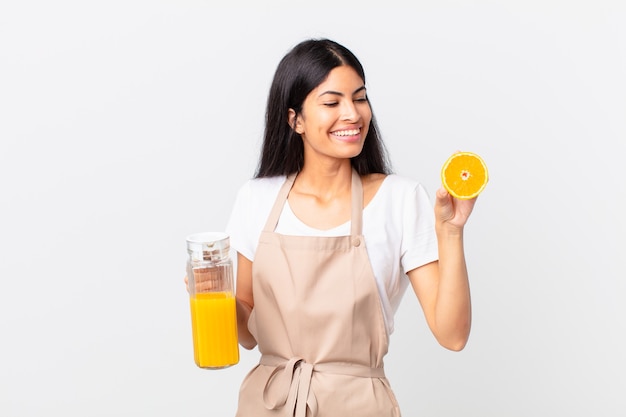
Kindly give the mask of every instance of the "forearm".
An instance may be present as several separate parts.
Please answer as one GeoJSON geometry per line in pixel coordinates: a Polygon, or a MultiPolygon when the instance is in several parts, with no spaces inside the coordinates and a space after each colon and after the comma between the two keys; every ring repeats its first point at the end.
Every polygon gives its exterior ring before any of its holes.
{"type": "Polygon", "coordinates": [[[435,308],[435,319],[436,337],[442,345],[452,350],[462,350],[469,337],[471,322],[471,304],[469,283],[464,251],[462,229],[452,231],[443,229],[437,232],[438,238],[439,260],[439,278],[435,308]]]}
{"type": "Polygon", "coordinates": [[[250,332],[248,328],[248,322],[251,312],[252,308],[248,304],[244,302],[239,299],[236,300],[237,317],[237,321],[238,337],[240,345],[246,349],[250,350],[254,348],[257,343],[254,337],[250,332]]]}

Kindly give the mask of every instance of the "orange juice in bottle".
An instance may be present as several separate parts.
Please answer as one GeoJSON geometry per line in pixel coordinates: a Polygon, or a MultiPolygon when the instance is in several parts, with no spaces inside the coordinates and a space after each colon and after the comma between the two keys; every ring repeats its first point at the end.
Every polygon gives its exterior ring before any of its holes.
{"type": "Polygon", "coordinates": [[[238,363],[239,357],[235,303],[235,298],[232,293],[224,292],[206,292],[197,294],[190,299],[195,364],[202,368],[221,368],[238,363]]]}
{"type": "Polygon", "coordinates": [[[187,264],[187,273],[189,284],[190,303],[194,357],[195,362],[198,367],[208,369],[220,369],[239,363],[239,349],[237,333],[236,308],[233,279],[233,269],[232,262],[229,256],[229,237],[222,233],[200,233],[187,237],[187,245],[189,256],[187,264]]]}

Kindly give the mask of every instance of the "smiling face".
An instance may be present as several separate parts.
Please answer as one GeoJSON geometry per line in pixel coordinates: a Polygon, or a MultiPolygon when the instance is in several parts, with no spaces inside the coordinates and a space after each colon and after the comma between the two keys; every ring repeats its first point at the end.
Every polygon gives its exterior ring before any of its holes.
{"type": "Polygon", "coordinates": [[[301,135],[304,147],[305,164],[315,159],[348,159],[360,154],[366,137],[372,116],[371,108],[367,99],[365,86],[363,80],[352,67],[343,65],[333,69],[325,80],[308,94],[303,104],[301,114],[296,115],[295,110],[289,109],[289,121],[296,132],[301,135]]]}

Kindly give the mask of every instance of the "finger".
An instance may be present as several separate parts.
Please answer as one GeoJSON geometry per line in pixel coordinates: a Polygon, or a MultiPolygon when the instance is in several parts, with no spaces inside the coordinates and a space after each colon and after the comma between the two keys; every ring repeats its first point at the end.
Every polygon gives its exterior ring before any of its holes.
{"type": "Polygon", "coordinates": [[[196,291],[209,291],[219,289],[221,282],[223,276],[220,268],[212,267],[200,267],[192,269],[196,291]]]}
{"type": "Polygon", "coordinates": [[[448,199],[450,194],[449,193],[444,187],[441,187],[437,190],[436,195],[437,199],[446,200],[448,199]]]}
{"type": "Polygon", "coordinates": [[[452,205],[453,207],[453,201],[452,197],[449,193],[445,188],[442,187],[437,190],[436,195],[436,207],[440,210],[453,210],[452,205]]]}
{"type": "Polygon", "coordinates": [[[434,205],[435,216],[438,221],[446,221],[453,217],[454,213],[454,209],[451,196],[443,187],[438,189],[435,196],[435,207],[434,205]]]}

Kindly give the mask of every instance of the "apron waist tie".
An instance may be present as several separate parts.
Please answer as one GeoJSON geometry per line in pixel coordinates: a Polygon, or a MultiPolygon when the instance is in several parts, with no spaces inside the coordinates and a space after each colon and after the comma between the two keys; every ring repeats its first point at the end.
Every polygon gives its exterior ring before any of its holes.
{"type": "Polygon", "coordinates": [[[301,358],[295,357],[288,360],[270,355],[263,355],[259,364],[275,367],[267,381],[263,393],[264,405],[270,410],[276,410],[284,407],[293,410],[291,415],[298,417],[306,417],[306,408],[310,410],[310,417],[316,416],[318,407],[314,393],[310,390],[310,386],[313,372],[321,372],[339,375],[368,378],[385,378],[384,368],[374,368],[356,364],[328,363],[309,364],[301,358]]]}

